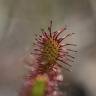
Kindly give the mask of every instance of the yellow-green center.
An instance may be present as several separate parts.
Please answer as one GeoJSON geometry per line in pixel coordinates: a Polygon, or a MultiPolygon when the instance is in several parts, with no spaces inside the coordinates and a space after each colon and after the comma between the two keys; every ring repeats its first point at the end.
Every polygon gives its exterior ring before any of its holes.
{"type": "Polygon", "coordinates": [[[59,46],[57,42],[51,38],[48,40],[46,40],[48,41],[43,43],[45,43],[43,49],[43,57],[44,61],[48,63],[52,63],[55,62],[58,56],[59,46]]]}

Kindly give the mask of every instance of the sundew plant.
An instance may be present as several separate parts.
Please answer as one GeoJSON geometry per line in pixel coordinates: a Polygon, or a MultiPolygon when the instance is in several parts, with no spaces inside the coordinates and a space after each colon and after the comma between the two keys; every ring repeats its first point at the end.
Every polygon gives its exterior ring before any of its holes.
{"type": "Polygon", "coordinates": [[[34,65],[35,66],[32,66],[34,70],[31,70],[27,76],[26,77],[24,83],[24,85],[20,93],[20,96],[63,96],[62,92],[61,92],[58,87],[60,83],[61,85],[63,80],[62,69],[68,70],[66,71],[72,71],[70,70],[71,64],[68,62],[72,62],[74,61],[74,57],[70,55],[70,51],[73,52],[78,52],[71,49],[69,49],[65,46],[76,46],[76,44],[65,43],[61,41],[63,41],[74,34],[75,33],[70,33],[66,35],[61,37],[62,32],[65,32],[66,30],[66,28],[65,27],[57,31],[52,32],[52,22],[51,20],[47,31],[44,31],[44,29],[41,29],[42,33],[41,35],[37,35],[36,42],[34,44],[34,50],[29,54],[36,56],[36,61],[34,65]],[[68,66],[67,69],[64,65],[68,66]]]}

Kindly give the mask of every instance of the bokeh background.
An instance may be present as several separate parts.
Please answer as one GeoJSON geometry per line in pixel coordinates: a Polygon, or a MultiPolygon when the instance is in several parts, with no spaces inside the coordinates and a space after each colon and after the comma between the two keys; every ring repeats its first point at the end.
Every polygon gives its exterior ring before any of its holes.
{"type": "Polygon", "coordinates": [[[34,42],[34,35],[35,33],[39,34],[40,32],[40,28],[47,28],[48,24],[50,20],[53,20],[53,30],[56,30],[63,27],[63,26],[67,25],[67,33],[70,32],[74,32],[76,33],[69,41],[76,43],[78,46],[74,49],[78,50],[78,54],[76,54],[76,57],[75,62],[73,65],[73,72],[71,73],[64,72],[64,84],[70,86],[65,82],[70,82],[72,86],[71,87],[71,89],[69,87],[63,87],[60,89],[65,90],[66,90],[66,88],[71,90],[72,89],[72,91],[68,92],[73,94],[69,95],[65,92],[64,94],[66,94],[63,96],[96,96],[96,44],[96,0],[0,0],[0,96],[18,96],[18,93],[22,84],[22,80],[23,76],[26,72],[24,66],[23,58],[29,51],[33,46],[32,47],[32,42],[34,42]]]}

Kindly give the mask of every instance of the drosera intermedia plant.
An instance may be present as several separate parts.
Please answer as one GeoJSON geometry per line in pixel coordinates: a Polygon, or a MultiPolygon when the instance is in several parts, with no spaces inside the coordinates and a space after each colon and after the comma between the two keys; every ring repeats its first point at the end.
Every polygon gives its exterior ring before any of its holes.
{"type": "Polygon", "coordinates": [[[70,33],[63,37],[60,37],[60,36],[66,29],[65,27],[61,29],[58,31],[52,32],[52,21],[50,21],[50,26],[49,24],[48,30],[46,33],[43,28],[42,30],[42,34],[38,36],[37,35],[36,42],[32,45],[34,45],[34,50],[29,54],[36,56],[36,61],[33,67],[34,70],[31,70],[25,80],[24,86],[21,92],[20,96],[63,96],[63,95],[59,90],[58,86],[63,80],[62,69],[64,69],[70,71],[71,64],[67,63],[70,61],[73,62],[74,57],[69,54],[71,50],[73,52],[78,52],[70,49],[67,49],[66,46],[76,46],[76,44],[72,44],[66,43],[68,44],[62,44],[62,40],[63,41],[67,38],[73,35],[75,33],[70,33]],[[68,68],[67,69],[64,65],[65,63],[67,67],[68,65],[68,68]]]}

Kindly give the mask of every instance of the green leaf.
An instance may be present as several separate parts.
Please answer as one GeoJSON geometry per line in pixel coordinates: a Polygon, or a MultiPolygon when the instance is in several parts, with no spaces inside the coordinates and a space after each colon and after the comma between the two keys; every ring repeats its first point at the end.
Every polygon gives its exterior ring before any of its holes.
{"type": "Polygon", "coordinates": [[[36,81],[35,82],[35,83],[33,87],[32,86],[32,91],[31,96],[44,96],[45,90],[45,82],[42,80],[38,80],[36,81]]]}

